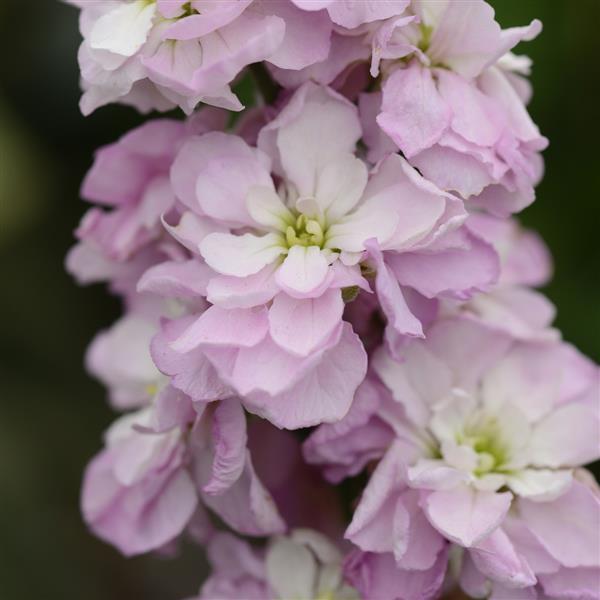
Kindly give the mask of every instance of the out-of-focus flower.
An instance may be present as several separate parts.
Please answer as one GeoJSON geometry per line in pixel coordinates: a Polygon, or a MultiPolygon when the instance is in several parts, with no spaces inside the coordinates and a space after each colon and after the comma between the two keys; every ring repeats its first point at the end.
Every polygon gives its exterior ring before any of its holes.
{"type": "Polygon", "coordinates": [[[215,598],[226,600],[237,600],[241,598],[252,600],[268,600],[294,598],[325,598],[333,600],[358,600],[358,593],[344,581],[342,571],[342,555],[339,549],[320,533],[309,529],[295,529],[289,535],[273,537],[265,550],[254,549],[245,542],[229,534],[223,533],[216,534],[208,547],[208,557],[214,572],[204,584],[196,600],[211,600],[215,598]]]}
{"type": "Polygon", "coordinates": [[[189,115],[200,101],[232,110],[241,110],[243,106],[230,88],[230,84],[247,65],[265,60],[283,69],[301,69],[326,58],[329,52],[332,23],[326,11],[309,12],[301,10],[288,0],[93,0],[65,0],[81,9],[80,27],[83,38],[79,53],[83,94],[81,105],[82,113],[87,114],[108,103],[117,102],[133,105],[141,111],[164,110],[179,106],[189,115]]]}

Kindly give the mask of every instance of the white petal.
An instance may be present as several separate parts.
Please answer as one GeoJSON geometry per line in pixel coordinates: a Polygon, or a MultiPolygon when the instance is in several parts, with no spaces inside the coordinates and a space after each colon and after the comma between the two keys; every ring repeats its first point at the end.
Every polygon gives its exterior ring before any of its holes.
{"type": "Polygon", "coordinates": [[[260,237],[249,233],[239,236],[222,233],[214,233],[207,236],[200,245],[200,251],[207,264],[220,274],[243,277],[257,273],[264,267],[272,262],[284,252],[283,241],[280,235],[270,233],[260,237]]]}
{"type": "Polygon", "coordinates": [[[272,544],[267,553],[266,562],[267,579],[277,598],[314,598],[313,584],[316,580],[317,572],[316,560],[306,547],[287,538],[281,537],[272,544]]]}
{"type": "Polygon", "coordinates": [[[516,494],[534,501],[549,501],[555,499],[568,489],[573,478],[570,470],[562,470],[554,471],[546,469],[537,470],[533,469],[525,469],[507,478],[507,484],[516,494]]]}
{"type": "Polygon", "coordinates": [[[125,57],[133,56],[142,46],[146,42],[156,10],[156,4],[148,3],[144,0],[138,0],[132,3],[125,3],[104,15],[98,19],[91,30],[89,39],[91,48],[98,50],[106,50],[125,57]]]}
{"type": "Polygon", "coordinates": [[[327,164],[318,174],[315,197],[322,211],[330,223],[336,221],[350,212],[361,198],[367,183],[368,175],[367,168],[361,160],[351,155],[346,155],[327,164]]]}
{"type": "Polygon", "coordinates": [[[362,252],[365,248],[365,242],[370,239],[376,239],[381,247],[390,239],[398,224],[399,216],[389,207],[389,197],[382,195],[372,198],[353,213],[332,226],[328,228],[326,247],[339,249],[349,252],[362,252]]]}
{"type": "Polygon", "coordinates": [[[303,297],[308,297],[310,293],[320,289],[325,282],[330,271],[328,261],[320,249],[316,246],[305,247],[301,246],[293,246],[276,274],[276,279],[280,286],[292,295],[303,297]]]}
{"type": "Polygon", "coordinates": [[[281,231],[285,231],[287,226],[293,222],[293,217],[288,208],[284,205],[279,196],[274,189],[262,186],[254,186],[249,190],[246,202],[249,214],[258,224],[281,231]]]}

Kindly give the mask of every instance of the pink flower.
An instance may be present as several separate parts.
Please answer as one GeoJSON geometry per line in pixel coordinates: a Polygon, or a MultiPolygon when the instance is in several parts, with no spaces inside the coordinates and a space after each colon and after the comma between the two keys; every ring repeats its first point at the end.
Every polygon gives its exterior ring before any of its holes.
{"type": "MultiPolygon", "coordinates": [[[[364,553],[391,554],[398,570],[425,572],[433,567],[449,541],[467,550],[480,578],[509,589],[533,587],[541,575],[561,569],[600,568],[600,553],[595,534],[584,533],[578,521],[565,522],[558,532],[553,516],[569,504],[577,500],[582,523],[596,522],[600,516],[598,493],[580,483],[572,469],[597,459],[600,418],[596,398],[599,381],[598,369],[568,345],[554,341],[520,341],[474,321],[456,318],[437,321],[424,341],[414,340],[406,349],[404,362],[398,364],[383,350],[374,358],[374,368],[405,412],[404,424],[389,420],[397,436],[372,476],[346,534],[364,553]],[[522,518],[522,523],[556,561],[550,572],[531,561],[512,531],[512,517],[522,518]],[[553,543],[561,538],[560,548],[553,543]]],[[[373,559],[392,567],[391,557],[373,559]]]]}
{"type": "MultiPolygon", "coordinates": [[[[464,298],[494,282],[499,271],[494,249],[467,231],[455,231],[467,217],[460,202],[425,180],[398,156],[391,157],[371,171],[353,154],[361,132],[355,108],[329,89],[307,84],[294,95],[277,117],[260,131],[258,150],[234,136],[213,132],[190,140],[180,151],[171,172],[174,191],[191,212],[183,214],[212,220],[221,230],[194,240],[193,235],[181,241],[200,254],[214,273],[207,285],[207,298],[213,305],[170,344],[182,356],[197,350],[208,359],[220,377],[245,398],[245,406],[280,426],[292,428],[339,420],[348,411],[354,391],[364,376],[365,360],[359,342],[342,320],[345,292],[352,299],[360,289],[371,292],[362,272],[376,270],[375,287],[389,324],[391,345],[396,346],[403,336],[423,336],[421,323],[406,304],[400,284],[407,285],[429,298],[448,293],[464,298]],[[315,402],[300,409],[294,404],[310,389],[315,402]],[[445,268],[446,276],[436,283],[436,278],[445,268]],[[318,380],[331,382],[331,386],[317,384],[318,380]]],[[[183,361],[174,371],[182,376],[183,361]]]]}
{"type": "Polygon", "coordinates": [[[371,131],[368,135],[372,157],[377,157],[397,146],[411,163],[429,179],[443,189],[455,192],[475,205],[502,216],[521,210],[535,199],[533,187],[541,177],[542,165],[539,153],[547,144],[525,110],[520,74],[528,74],[530,61],[507,52],[522,39],[530,40],[541,30],[541,24],[535,20],[527,27],[515,28],[502,31],[494,19],[493,9],[482,0],[470,2],[421,2],[414,5],[414,19],[402,18],[385,22],[373,36],[372,75],[383,74],[382,95],[363,96],[361,104],[371,131]],[[372,119],[376,115],[376,122],[386,135],[378,133],[372,119]]]}
{"type": "Polygon", "coordinates": [[[141,412],[120,418],[106,433],[106,448],[92,460],[87,468],[83,485],[81,503],[85,520],[96,535],[115,546],[126,555],[134,555],[157,549],[169,542],[181,533],[191,518],[197,506],[197,495],[193,481],[186,468],[187,457],[179,428],[160,434],[153,434],[137,431],[132,426],[149,426],[152,414],[147,408],[141,412]]]}
{"type": "Polygon", "coordinates": [[[87,469],[82,490],[82,509],[86,522],[98,536],[114,545],[126,555],[134,555],[158,549],[180,535],[189,524],[195,512],[203,510],[198,501],[218,514],[221,519],[236,531],[249,535],[263,535],[283,531],[285,526],[269,493],[257,477],[246,444],[247,440],[245,414],[238,400],[231,397],[213,405],[199,404],[193,406],[190,398],[168,385],[156,397],[151,405],[117,420],[105,435],[106,448],[92,460],[87,469]]]}
{"type": "Polygon", "coordinates": [[[200,101],[233,110],[241,110],[243,106],[230,88],[232,81],[247,65],[264,60],[284,69],[300,69],[326,58],[329,51],[332,24],[326,11],[308,12],[302,11],[286,0],[257,1],[249,0],[187,1],[181,0],[99,0],[95,2],[67,0],[82,9],[80,27],[84,39],[78,54],[84,92],[81,102],[82,113],[89,114],[99,107],[115,101],[133,105],[143,112],[169,109],[178,105],[189,115],[200,101]]]}

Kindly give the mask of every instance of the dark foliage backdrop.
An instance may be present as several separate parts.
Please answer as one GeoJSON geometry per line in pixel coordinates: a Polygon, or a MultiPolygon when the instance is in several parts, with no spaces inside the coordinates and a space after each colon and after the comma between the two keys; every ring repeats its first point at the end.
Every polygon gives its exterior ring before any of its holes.
{"type": "MultiPolygon", "coordinates": [[[[76,52],[79,41],[76,10],[52,0],[3,0],[0,4],[0,271],[2,278],[0,306],[0,598],[8,600],[133,600],[174,600],[196,591],[206,569],[199,549],[187,548],[177,562],[149,556],[128,561],[87,533],[78,513],[79,479],[85,463],[99,447],[101,434],[113,416],[103,401],[103,390],[85,375],[82,366],[83,351],[94,332],[116,319],[118,305],[101,287],[78,289],[63,271],[63,259],[84,206],[78,197],[78,187],[96,147],[111,141],[142,120],[134,111],[121,107],[105,107],[86,120],[79,114],[76,52]]],[[[532,79],[536,91],[530,111],[552,144],[545,154],[547,174],[539,189],[537,203],[523,214],[523,221],[543,234],[555,255],[556,275],[546,292],[559,307],[558,323],[567,338],[597,360],[600,356],[599,202],[600,170],[598,163],[598,95],[600,40],[597,34],[600,11],[598,0],[495,0],[499,21],[505,26],[521,24],[539,16],[546,29],[540,38],[522,49],[536,61],[532,79]]]]}

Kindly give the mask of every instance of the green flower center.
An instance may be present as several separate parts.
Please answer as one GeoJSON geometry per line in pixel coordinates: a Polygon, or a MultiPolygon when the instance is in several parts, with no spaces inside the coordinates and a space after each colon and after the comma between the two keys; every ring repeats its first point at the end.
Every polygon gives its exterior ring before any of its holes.
{"type": "Polygon", "coordinates": [[[470,446],[478,455],[479,461],[475,474],[481,475],[500,470],[509,458],[509,449],[503,438],[500,426],[496,417],[476,412],[467,422],[461,432],[457,434],[457,443],[470,446]]]}
{"type": "Polygon", "coordinates": [[[323,249],[325,241],[325,233],[322,226],[318,220],[309,218],[303,214],[299,214],[294,223],[287,226],[285,233],[286,242],[289,247],[300,245],[305,247],[316,246],[323,249]]]}

